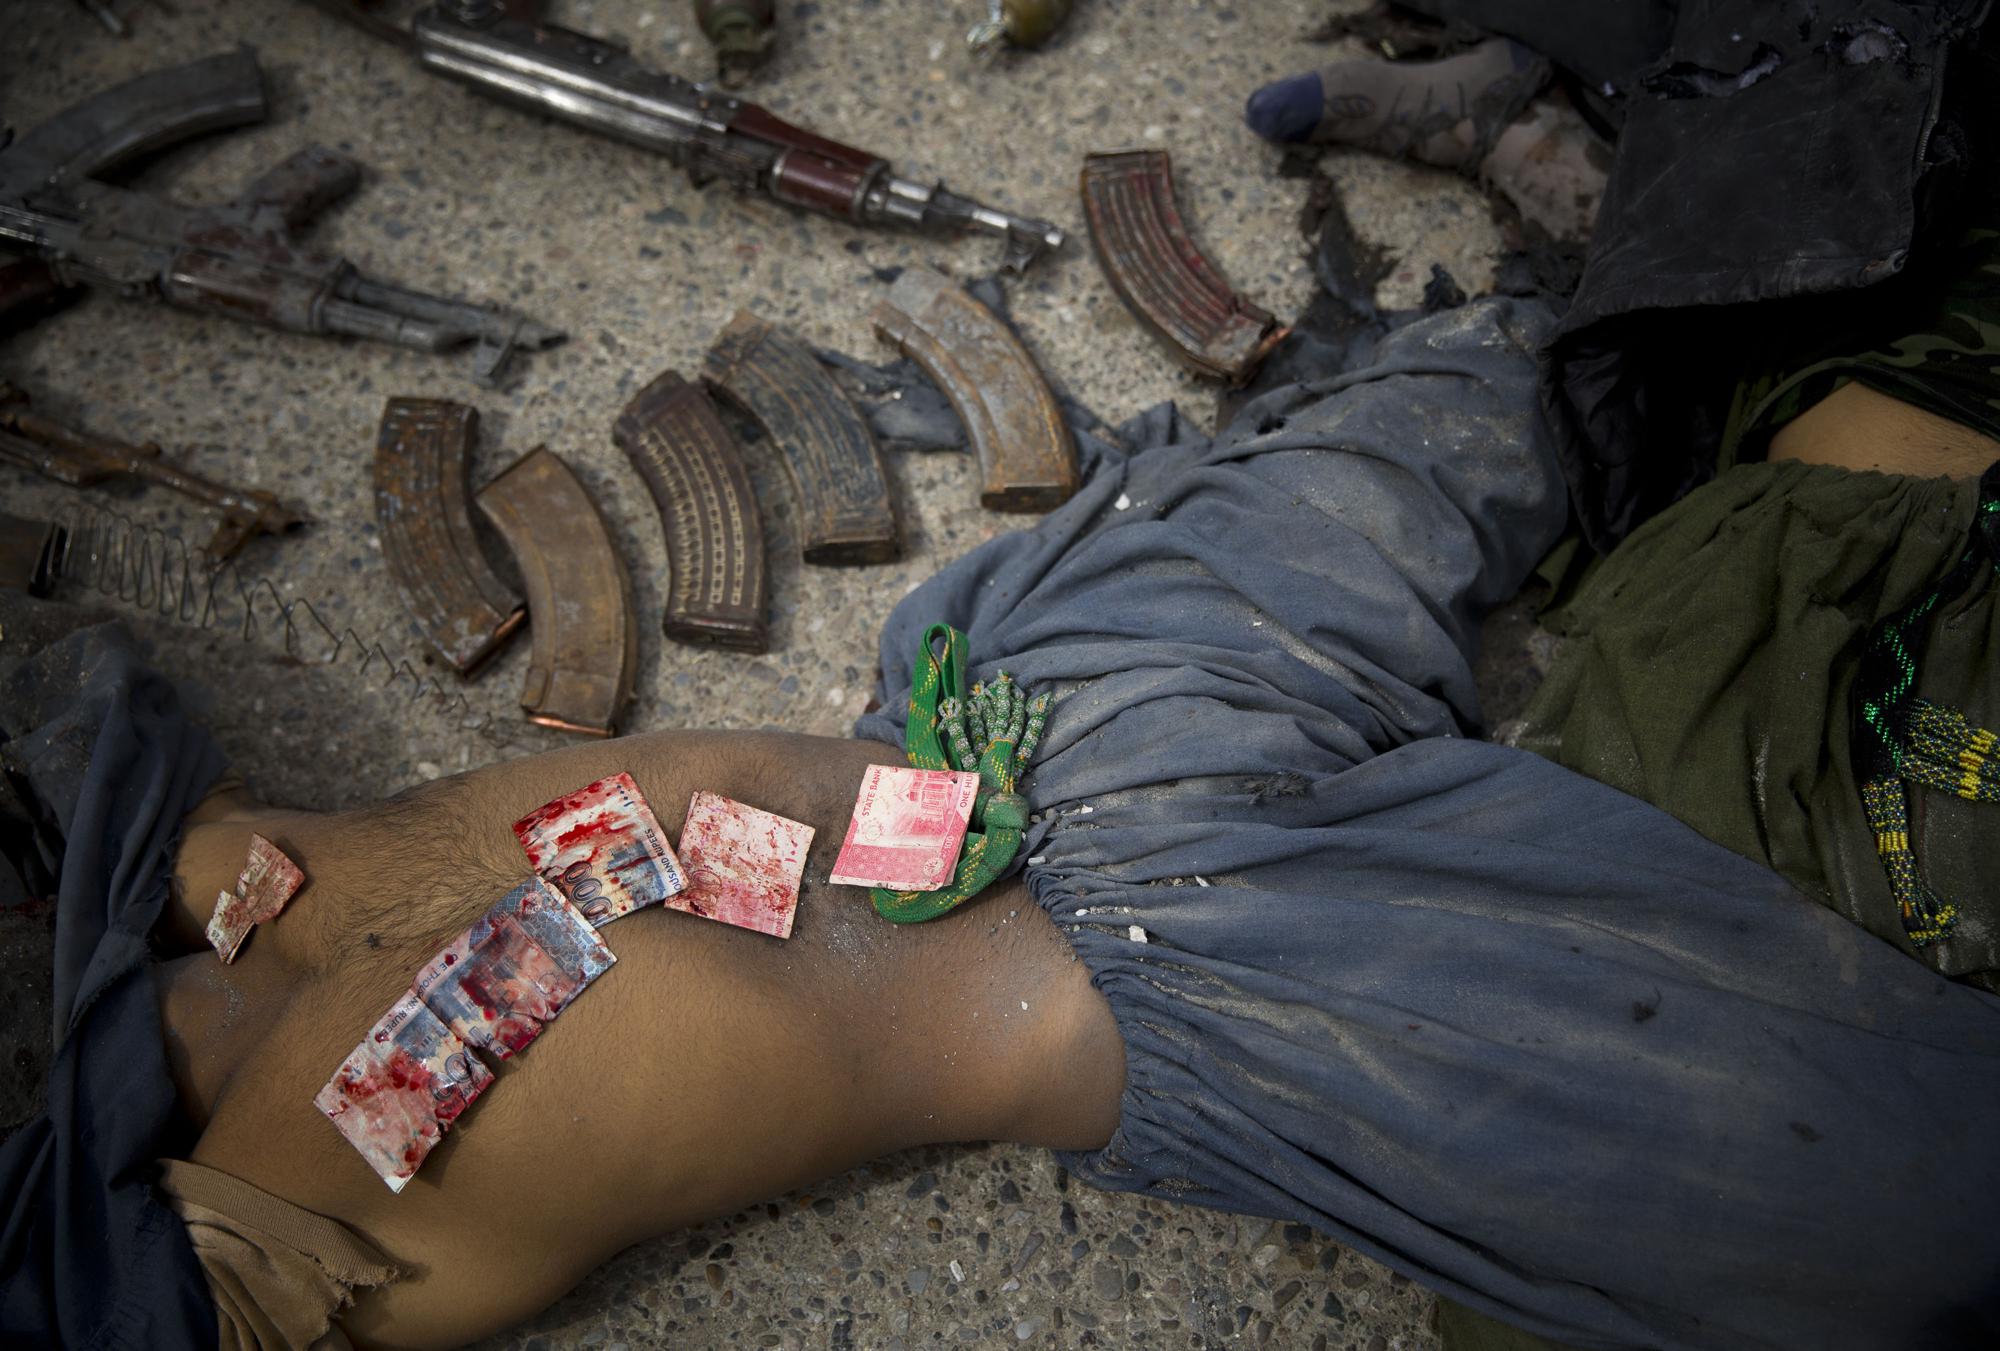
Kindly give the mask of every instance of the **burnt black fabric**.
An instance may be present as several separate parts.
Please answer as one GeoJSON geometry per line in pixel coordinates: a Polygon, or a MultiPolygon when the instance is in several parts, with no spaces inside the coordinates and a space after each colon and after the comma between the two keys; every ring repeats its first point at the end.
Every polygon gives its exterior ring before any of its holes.
{"type": "Polygon", "coordinates": [[[7,1208],[0,1236],[0,1344],[105,1348],[213,1348],[218,1336],[213,1302],[183,1225],[150,1186],[156,1159],[179,1153],[193,1138],[179,1110],[165,1055],[148,936],[168,897],[168,873],[181,821],[223,770],[222,754],[183,714],[173,686],[140,662],[122,629],[100,625],[77,630],[0,674],[0,756],[42,816],[40,838],[62,842],[44,861],[57,878],[54,977],[57,1043],[45,1110],[0,1145],[0,1188],[7,1208]]]}
{"type": "Polygon", "coordinates": [[[1552,0],[1404,0],[1407,7],[1443,19],[1454,19],[1519,42],[1545,56],[1590,87],[1618,86],[1665,51],[1672,37],[1679,6],[1672,0],[1588,0],[1581,3],[1557,3],[1552,0]]]}
{"type": "Polygon", "coordinates": [[[1688,0],[1627,6],[1533,0],[1423,0],[1416,9],[1477,23],[1545,51],[1599,92],[1609,83],[1623,113],[1623,130],[1579,289],[1546,354],[1543,388],[1581,529],[1592,547],[1605,552],[1641,522],[1711,477],[1736,376],[1766,353],[1773,337],[1823,322],[1815,298],[1896,284],[1912,262],[1957,233],[1964,186],[1990,173],[1994,162],[1995,66],[1985,0],[1688,0]],[[1664,32],[1666,45],[1648,58],[1640,54],[1664,32]]]}

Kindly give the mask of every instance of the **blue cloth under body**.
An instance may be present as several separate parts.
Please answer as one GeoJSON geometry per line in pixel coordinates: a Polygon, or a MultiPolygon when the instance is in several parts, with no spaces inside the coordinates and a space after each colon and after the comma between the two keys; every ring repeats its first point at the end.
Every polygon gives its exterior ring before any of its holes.
{"type": "Polygon", "coordinates": [[[1158,410],[1125,429],[1130,451],[1087,437],[1087,486],[1037,527],[989,542],[907,596],[881,636],[885,688],[857,733],[899,744],[912,657],[924,626],[945,620],[967,632],[977,677],[1004,669],[1057,697],[1027,790],[1036,815],[1023,853],[1031,893],[1073,941],[1117,1018],[1128,1056],[1121,1124],[1107,1148],[1065,1160],[1093,1184],[1307,1223],[1474,1308],[1581,1347],[1907,1348],[2000,1345],[2000,1150],[2000,1000],[1946,980],[1653,808],[1522,751],[1481,741],[1471,658],[1480,614],[1513,593],[1565,525],[1564,483],[1535,397],[1535,354],[1551,323],[1540,307],[1493,300],[1407,324],[1347,374],[1264,394],[1210,441],[1158,410]]]}
{"type": "Polygon", "coordinates": [[[183,819],[223,771],[222,755],[206,734],[186,719],[172,684],[140,662],[122,628],[99,625],[74,631],[23,661],[0,680],[0,732],[7,769],[23,779],[62,847],[56,860],[54,987],[56,1052],[49,1075],[46,1110],[0,1144],[0,1192],[6,1199],[0,1234],[0,1345],[172,1351],[217,1345],[216,1311],[184,1224],[152,1188],[158,1158],[182,1155],[193,1140],[168,1069],[149,936],[168,899],[169,873],[183,819]]]}

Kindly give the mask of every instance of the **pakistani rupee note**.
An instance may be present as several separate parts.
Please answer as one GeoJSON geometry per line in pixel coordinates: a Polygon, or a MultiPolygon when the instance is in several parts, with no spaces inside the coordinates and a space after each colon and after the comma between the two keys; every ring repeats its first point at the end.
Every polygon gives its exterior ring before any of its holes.
{"type": "Polygon", "coordinates": [[[205,935],[225,964],[232,962],[253,926],[276,917],[305,881],[297,865],[268,839],[252,833],[246,862],[234,890],[220,892],[205,935]]]}
{"type": "Polygon", "coordinates": [[[447,1130],[492,1081],[491,1071],[471,1053],[464,1041],[412,994],[406,992],[368,1033],[315,1098],[315,1103],[394,1192],[400,1192],[447,1130]]]}
{"type": "Polygon", "coordinates": [[[978,773],[873,765],[866,769],[848,830],[834,864],[830,880],[837,884],[919,891],[937,890],[950,880],[961,849],[980,782],[978,773]]]}
{"type": "Polygon", "coordinates": [[[514,823],[514,829],[536,874],[563,895],[598,928],[644,906],[660,904],[686,886],[686,876],[661,827],[629,774],[621,772],[555,799],[514,823]]]}
{"type": "Polygon", "coordinates": [[[504,1060],[531,1043],[556,1016],[616,960],[584,915],[537,878],[531,878],[499,901],[465,932],[448,944],[418,972],[411,991],[467,1044],[504,1060]]]}
{"type": "Polygon", "coordinates": [[[815,832],[812,827],[712,793],[697,791],[692,798],[681,834],[679,856],[688,875],[688,887],[666,903],[671,907],[783,939],[788,938],[793,926],[806,858],[815,832]]]}

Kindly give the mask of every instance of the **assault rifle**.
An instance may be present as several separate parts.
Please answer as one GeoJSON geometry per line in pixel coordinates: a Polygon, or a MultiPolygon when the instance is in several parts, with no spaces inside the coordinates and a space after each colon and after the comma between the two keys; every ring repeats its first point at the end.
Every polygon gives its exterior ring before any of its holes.
{"type": "Polygon", "coordinates": [[[659,152],[686,170],[697,187],[718,179],[737,189],[858,223],[898,225],[929,233],[984,232],[1005,240],[1002,268],[1018,274],[1043,253],[1061,248],[1066,234],[1048,221],[1015,215],[950,191],[894,175],[887,160],[782,120],[764,108],[707,85],[648,68],[620,45],[538,20],[539,0],[447,0],[416,12],[407,31],[389,23],[353,0],[314,0],[315,4],[373,33],[410,48],[425,67],[472,85],[487,94],[659,152]]]}
{"type": "Polygon", "coordinates": [[[84,285],[303,333],[350,335],[434,352],[475,344],[477,379],[492,385],[515,349],[537,350],[562,339],[561,333],[503,309],[455,301],[369,279],[344,260],[302,250],[291,233],[356,188],[360,170],[353,161],[322,147],[305,148],[253,182],[234,203],[199,209],[103,182],[96,177],[134,158],[201,132],[261,121],[269,110],[255,53],[243,49],[139,77],[88,99],[24,134],[0,152],[0,247],[41,261],[62,286],[84,285]]]}

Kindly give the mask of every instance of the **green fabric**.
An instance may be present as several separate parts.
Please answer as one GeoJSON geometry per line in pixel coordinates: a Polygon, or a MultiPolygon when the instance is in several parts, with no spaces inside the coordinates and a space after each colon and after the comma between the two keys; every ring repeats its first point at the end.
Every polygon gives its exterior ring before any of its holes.
{"type": "Polygon", "coordinates": [[[913,668],[912,692],[905,725],[905,756],[914,768],[978,772],[980,785],[953,878],[945,887],[925,892],[872,888],[871,895],[876,912],[896,923],[915,923],[937,918],[978,894],[1006,871],[1017,852],[1028,821],[1028,803],[1018,790],[1042,732],[1051,696],[1028,697],[1003,670],[990,685],[964,686],[969,659],[966,635],[946,624],[933,624],[923,634],[913,668]]]}
{"type": "MultiPolygon", "coordinates": [[[[1920,948],[1908,938],[1866,816],[1851,751],[1856,676],[1875,626],[1922,598],[1964,555],[1977,501],[1976,485],[1780,463],[1738,466],[1654,518],[1605,559],[1571,605],[1543,621],[1567,639],[1527,715],[1519,744],[1665,809],[1711,839],[1776,869],[1802,891],[1949,975],[2000,990],[2000,856],[1994,807],[1916,785],[1910,788],[1912,840],[1930,886],[1960,903],[1959,921],[1950,938],[1920,948]]],[[[1916,694],[1988,728],[2000,721],[2000,588],[1990,568],[1925,624],[1916,694]]]]}
{"type": "Polygon", "coordinates": [[[1506,1324],[1441,1296],[1437,1305],[1437,1324],[1443,1351],[1571,1351],[1568,1347],[1506,1324]]]}
{"type": "MultiPolygon", "coordinates": [[[[1907,277],[1881,298],[1850,305],[1843,324],[1799,323],[1793,345],[1766,370],[1747,377],[1737,388],[1725,429],[1719,463],[1725,466],[1762,459],[1771,434],[1851,379],[1991,437],[2000,438],[2000,230],[1985,224],[1966,230],[1952,248],[1941,250],[1920,276],[1907,277]]],[[[2000,219],[2000,206],[1989,210],[1987,220],[2000,219]]]]}

